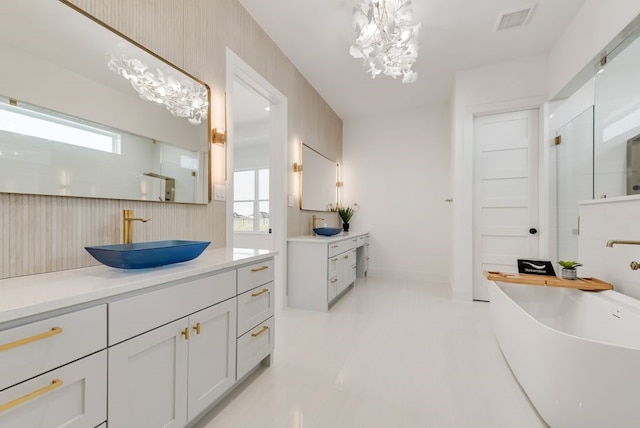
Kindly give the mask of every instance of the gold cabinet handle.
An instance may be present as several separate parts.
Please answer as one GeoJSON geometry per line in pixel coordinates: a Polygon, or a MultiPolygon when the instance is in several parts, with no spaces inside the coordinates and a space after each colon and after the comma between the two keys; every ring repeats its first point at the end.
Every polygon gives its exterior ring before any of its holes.
{"type": "Polygon", "coordinates": [[[269,329],[269,327],[267,326],[263,326],[261,330],[257,332],[253,333],[252,332],[252,337],[256,337],[260,335],[269,329]]]}
{"type": "Polygon", "coordinates": [[[63,329],[60,327],[53,327],[51,330],[12,342],[0,345],[0,352],[4,351],[24,345],[30,343],[37,341],[59,334],[63,332],[63,329]]]}
{"type": "MultiPolygon", "coordinates": [[[[196,332],[197,335],[199,335],[201,331],[201,324],[198,322],[193,328],[196,332]]],[[[187,338],[188,340],[188,337],[187,338]]]]}
{"type": "Polygon", "coordinates": [[[46,393],[63,385],[63,381],[59,379],[54,379],[51,384],[30,393],[5,404],[0,405],[0,412],[3,412],[12,408],[46,393]]]}
{"type": "Polygon", "coordinates": [[[181,334],[185,337],[185,340],[189,340],[189,327],[187,327],[182,331],[181,330],[181,334]]]}
{"type": "Polygon", "coordinates": [[[257,272],[268,269],[270,267],[266,266],[262,266],[258,268],[255,268],[251,269],[251,272],[257,272]]]}
{"type": "Polygon", "coordinates": [[[265,288],[260,291],[261,292],[253,293],[252,292],[251,297],[257,297],[270,291],[269,290],[265,288]]]}
{"type": "Polygon", "coordinates": [[[343,256],[343,259],[348,259],[349,257],[350,256],[347,255],[343,256]]]}
{"type": "Polygon", "coordinates": [[[336,278],[333,279],[329,282],[334,283],[335,283],[339,280],[336,278]]]}
{"type": "Polygon", "coordinates": [[[331,248],[337,248],[340,246],[336,245],[332,245],[331,248]]]}

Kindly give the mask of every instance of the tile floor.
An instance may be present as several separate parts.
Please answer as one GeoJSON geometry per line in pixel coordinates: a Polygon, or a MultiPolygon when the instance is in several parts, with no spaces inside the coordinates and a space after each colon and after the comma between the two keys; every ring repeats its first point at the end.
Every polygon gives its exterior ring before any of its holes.
{"type": "Polygon", "coordinates": [[[260,369],[200,421],[194,428],[532,428],[546,427],[513,376],[496,343],[492,330],[489,303],[453,301],[447,285],[368,278],[360,281],[327,314],[290,308],[277,313],[276,346],[272,367],[260,369]]]}

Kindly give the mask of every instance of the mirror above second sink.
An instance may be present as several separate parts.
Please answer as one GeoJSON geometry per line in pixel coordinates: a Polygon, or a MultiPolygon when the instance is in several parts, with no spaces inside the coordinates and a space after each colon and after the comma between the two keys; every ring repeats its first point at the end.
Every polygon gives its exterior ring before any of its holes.
{"type": "Polygon", "coordinates": [[[0,192],[192,203],[208,203],[210,191],[210,121],[208,117],[209,89],[205,84],[118,33],[82,13],[69,3],[56,0],[20,0],[0,3],[0,53],[4,59],[0,71],[0,192]],[[113,56],[117,60],[128,58],[143,64],[156,80],[166,82],[166,87],[189,88],[198,93],[198,101],[206,104],[199,117],[180,117],[184,112],[182,107],[169,109],[168,104],[143,100],[130,81],[122,77],[128,72],[115,73],[108,64],[113,56]],[[55,136],[51,128],[35,136],[26,131],[37,121],[83,134],[78,143],[70,143],[67,137],[55,136]],[[86,142],[88,135],[108,140],[99,150],[86,142]],[[17,117],[29,123],[23,127],[1,130],[3,121],[15,125],[17,117]]]}
{"type": "Polygon", "coordinates": [[[332,161],[305,144],[301,144],[302,175],[301,196],[300,198],[302,210],[322,211],[328,211],[330,206],[337,206],[337,187],[339,168],[338,162],[332,161]]]}

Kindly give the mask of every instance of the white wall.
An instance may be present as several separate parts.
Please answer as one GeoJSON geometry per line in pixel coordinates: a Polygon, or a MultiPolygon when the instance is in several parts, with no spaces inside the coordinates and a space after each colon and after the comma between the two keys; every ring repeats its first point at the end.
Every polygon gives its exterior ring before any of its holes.
{"type": "MultiPolygon", "coordinates": [[[[541,56],[512,61],[460,72],[456,76],[453,98],[453,115],[454,125],[451,148],[453,159],[453,211],[452,250],[451,259],[455,260],[454,267],[450,273],[451,286],[455,297],[464,300],[472,300],[473,228],[473,196],[472,192],[473,184],[473,118],[477,115],[542,107],[547,99],[547,59],[541,56]]],[[[543,162],[541,162],[540,211],[545,212],[547,199],[545,178],[548,168],[543,144],[541,150],[543,162]]],[[[541,245],[545,247],[544,240],[545,230],[549,229],[541,216],[540,233],[541,245]]],[[[541,108],[540,123],[545,123],[546,110],[541,108]]],[[[540,135],[546,135],[546,129],[541,129],[540,135]]]]}
{"type": "Polygon", "coordinates": [[[581,230],[579,242],[579,260],[584,266],[579,268],[578,276],[585,277],[592,276],[612,283],[617,291],[640,300],[640,271],[632,271],[629,266],[631,261],[640,262],[640,248],[635,245],[615,245],[611,247],[606,247],[607,240],[618,239],[640,241],[640,228],[638,228],[638,218],[640,218],[640,197],[635,195],[626,197],[592,201],[583,203],[580,208],[581,224],[581,230]]]}
{"type": "Polygon", "coordinates": [[[593,59],[597,57],[607,45],[619,33],[640,13],[640,2],[636,0],[586,0],[583,6],[575,17],[568,25],[565,31],[549,53],[549,94],[553,96],[557,93],[593,59]]]}
{"type": "Polygon", "coordinates": [[[354,231],[371,231],[370,252],[371,261],[368,275],[373,276],[426,280],[446,283],[450,264],[450,249],[451,205],[444,202],[450,195],[450,114],[449,105],[431,109],[394,116],[371,117],[344,121],[343,160],[342,177],[344,182],[343,197],[346,206],[357,202],[360,206],[350,223],[354,231]]]}

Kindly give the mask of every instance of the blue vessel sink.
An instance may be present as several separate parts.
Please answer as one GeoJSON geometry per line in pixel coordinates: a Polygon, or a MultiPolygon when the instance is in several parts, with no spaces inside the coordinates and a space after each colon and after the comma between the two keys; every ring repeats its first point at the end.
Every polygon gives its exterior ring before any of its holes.
{"type": "Polygon", "coordinates": [[[313,228],[314,232],[318,235],[327,236],[332,236],[337,234],[341,232],[343,228],[325,227],[322,227],[318,228],[313,228]]]}
{"type": "Polygon", "coordinates": [[[84,247],[94,258],[103,264],[111,267],[125,269],[140,269],[156,267],[171,264],[192,260],[200,255],[211,242],[205,241],[173,240],[168,240],[164,241],[159,241],[123,244],[84,247]]]}

